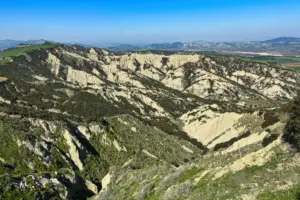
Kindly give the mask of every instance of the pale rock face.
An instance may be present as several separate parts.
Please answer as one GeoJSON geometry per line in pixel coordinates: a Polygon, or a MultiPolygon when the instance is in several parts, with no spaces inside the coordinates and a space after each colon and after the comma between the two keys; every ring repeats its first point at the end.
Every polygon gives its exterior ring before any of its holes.
{"type": "Polygon", "coordinates": [[[73,90],[66,88],[62,88],[64,89],[56,89],[56,91],[60,91],[64,93],[69,97],[72,97],[74,95],[74,91],[73,90]]]}
{"type": "Polygon", "coordinates": [[[152,99],[145,95],[139,94],[137,94],[137,97],[142,100],[142,102],[146,103],[145,104],[150,106],[156,110],[158,110],[155,113],[155,115],[160,116],[166,116],[165,112],[166,114],[165,110],[154,101],[152,99]]]}
{"type": "Polygon", "coordinates": [[[111,174],[109,173],[103,178],[101,184],[102,182],[102,191],[101,192],[107,188],[111,181],[111,174]]]}
{"type": "Polygon", "coordinates": [[[296,96],[295,92],[293,96],[292,96],[286,92],[283,88],[278,85],[274,85],[270,87],[263,91],[264,93],[264,95],[269,96],[267,97],[274,98],[280,96],[285,96],[290,99],[291,99],[295,96],[296,96]]]}
{"type": "Polygon", "coordinates": [[[52,108],[47,110],[50,112],[55,113],[61,113],[61,111],[57,109],[52,108]]]}
{"type": "Polygon", "coordinates": [[[274,152],[275,151],[272,151],[273,148],[281,144],[281,137],[278,138],[278,139],[269,145],[263,148],[258,150],[259,151],[252,152],[235,161],[230,165],[224,168],[215,174],[214,178],[216,179],[222,177],[222,176],[230,171],[230,172],[234,172],[239,171],[243,169],[248,166],[261,166],[268,162],[272,156],[274,152]]]}
{"type": "Polygon", "coordinates": [[[260,133],[256,133],[252,134],[248,137],[242,139],[238,141],[233,144],[227,149],[221,152],[224,154],[236,151],[246,146],[262,141],[269,133],[264,131],[265,132],[260,133]]]}
{"type": "Polygon", "coordinates": [[[0,77],[0,83],[5,82],[9,79],[6,77],[0,77]]]}
{"type": "Polygon", "coordinates": [[[89,140],[91,136],[87,127],[81,126],[79,126],[77,127],[80,132],[89,140]]]}
{"type": "MultiPolygon", "coordinates": [[[[220,136],[223,132],[228,131],[226,132],[227,136],[223,139],[226,141],[228,140],[228,134],[234,136],[242,130],[238,130],[232,129],[234,130],[229,131],[234,125],[243,115],[235,113],[218,113],[211,110],[209,106],[205,105],[198,108],[192,111],[187,113],[180,117],[184,124],[183,130],[187,132],[191,137],[195,138],[201,142],[205,145],[209,144],[211,142],[216,138],[220,136]],[[194,116],[189,116],[190,113],[196,113],[194,116]]],[[[219,107],[216,105],[212,105],[213,108],[216,109],[219,107]]],[[[215,143],[222,141],[222,138],[219,138],[215,143]]],[[[213,148],[213,143],[209,146],[213,148]]]]}
{"type": "Polygon", "coordinates": [[[187,147],[183,145],[184,146],[181,146],[183,149],[189,153],[194,153],[192,150],[187,147]]]}
{"type": "Polygon", "coordinates": [[[60,60],[54,55],[49,52],[48,55],[48,57],[46,61],[51,67],[51,69],[50,69],[53,74],[57,76],[59,74],[60,66],[60,60]]]}
{"type": "Polygon", "coordinates": [[[91,182],[87,180],[85,180],[85,184],[87,188],[95,194],[99,193],[98,192],[98,189],[96,185],[91,182]]]}
{"type": "Polygon", "coordinates": [[[106,135],[108,134],[104,134],[103,136],[102,134],[102,138],[101,140],[103,144],[108,146],[112,146],[120,152],[123,151],[127,152],[125,151],[127,151],[126,147],[123,146],[123,147],[119,144],[117,140],[114,139],[113,141],[106,135]]]}
{"type": "Polygon", "coordinates": [[[172,65],[176,68],[180,67],[181,66],[186,63],[191,62],[197,62],[199,60],[200,56],[198,55],[174,55],[170,56],[169,60],[171,67],[172,65]]]}
{"type": "Polygon", "coordinates": [[[169,56],[160,55],[154,54],[132,54],[130,55],[124,55],[120,57],[120,67],[124,69],[129,69],[133,71],[135,71],[137,68],[135,64],[136,60],[140,65],[141,70],[139,68],[140,73],[150,78],[152,78],[156,80],[160,80],[162,74],[154,68],[156,68],[162,70],[165,74],[167,71],[167,67],[170,67],[177,68],[188,62],[196,62],[200,59],[199,55],[181,55],[177,54],[169,56]],[[169,59],[166,65],[163,65],[163,61],[162,63],[163,58],[169,59]],[[143,67],[148,65],[152,66],[148,69],[144,68],[146,67],[143,67]]]}
{"type": "Polygon", "coordinates": [[[97,69],[93,68],[92,72],[98,76],[100,76],[101,75],[99,71],[97,69]]]}
{"type": "Polygon", "coordinates": [[[0,96],[0,102],[3,103],[7,104],[11,104],[11,101],[8,100],[3,98],[0,96]]]}
{"type": "Polygon", "coordinates": [[[124,125],[126,125],[127,127],[128,124],[129,123],[120,118],[117,119],[117,120],[124,125]]]}
{"type": "Polygon", "coordinates": [[[26,141],[23,141],[22,143],[26,148],[35,153],[35,154],[40,156],[43,157],[43,154],[38,146],[35,145],[34,147],[30,142],[26,141]]]}
{"type": "Polygon", "coordinates": [[[149,156],[155,159],[159,159],[157,157],[146,150],[143,150],[143,154],[144,153],[149,156]]]}
{"type": "Polygon", "coordinates": [[[257,79],[260,77],[258,75],[250,73],[243,71],[235,71],[232,75],[236,77],[243,76],[245,77],[249,77],[253,79],[257,79]]]}
{"type": "Polygon", "coordinates": [[[121,147],[119,143],[118,143],[115,139],[112,143],[115,148],[120,152],[123,151],[127,151],[125,147],[121,147]]]}
{"type": "Polygon", "coordinates": [[[67,55],[75,58],[79,60],[84,60],[89,61],[89,59],[82,56],[78,54],[72,52],[66,51],[64,49],[63,53],[67,55]]]}
{"type": "Polygon", "coordinates": [[[49,79],[47,78],[42,76],[36,75],[33,76],[33,77],[38,80],[41,81],[46,81],[49,79]]]}
{"type": "Polygon", "coordinates": [[[89,126],[89,130],[90,130],[92,134],[101,134],[105,131],[102,129],[101,128],[98,124],[97,124],[90,124],[89,126]]]}
{"type": "Polygon", "coordinates": [[[168,76],[166,78],[162,80],[162,83],[168,87],[180,90],[183,90],[182,78],[176,78],[168,76]]]}
{"type": "Polygon", "coordinates": [[[160,81],[161,79],[164,75],[156,68],[150,68],[146,70],[141,71],[143,72],[141,73],[145,76],[155,80],[160,81]]]}
{"type": "Polygon", "coordinates": [[[96,51],[92,48],[91,48],[88,55],[89,58],[94,61],[98,61],[98,55],[96,51]]]}
{"type": "Polygon", "coordinates": [[[52,123],[42,120],[37,119],[37,120],[29,118],[29,120],[32,124],[33,126],[37,127],[41,127],[45,132],[47,134],[55,132],[57,130],[57,126],[53,123],[52,123]]]}
{"type": "Polygon", "coordinates": [[[118,68],[118,63],[114,61],[108,65],[104,65],[103,64],[102,69],[107,75],[107,79],[112,82],[119,84],[128,84],[128,85],[137,87],[141,88],[145,88],[139,81],[135,80],[134,81],[133,75],[131,75],[123,71],[120,71],[118,68]]]}
{"type": "Polygon", "coordinates": [[[109,55],[109,52],[103,49],[101,49],[102,53],[106,56],[109,55]]]}
{"type": "MultiPolygon", "coordinates": [[[[146,89],[144,83],[140,82],[138,78],[143,78],[147,77],[160,82],[166,86],[174,89],[194,94],[203,98],[215,98],[227,101],[229,100],[250,99],[254,96],[259,96],[259,98],[269,98],[273,99],[288,98],[290,99],[296,96],[297,80],[300,76],[291,75],[290,72],[281,72],[266,66],[256,65],[250,69],[246,67],[245,70],[234,65],[231,73],[228,69],[232,66],[223,66],[222,64],[202,55],[184,55],[178,54],[168,55],[135,53],[120,55],[114,55],[102,50],[103,54],[101,59],[93,47],[85,56],[64,50],[61,52],[80,61],[85,60],[98,66],[93,68],[91,73],[68,68],[67,80],[74,84],[78,84],[82,87],[88,86],[97,90],[101,89],[105,79],[121,86],[129,86],[141,89],[146,89]],[[183,65],[189,63],[194,63],[193,79],[190,85],[185,85],[186,79],[183,65]],[[97,69],[102,69],[106,76],[101,77],[101,74],[97,69]],[[253,94],[253,89],[259,92],[253,94]],[[287,91],[286,87],[292,89],[287,91]],[[248,91],[243,89],[248,87],[248,91]],[[285,73],[289,73],[288,77],[285,73]]],[[[51,55],[48,62],[57,63],[55,58],[51,55]]]]}
{"type": "Polygon", "coordinates": [[[78,70],[73,69],[72,67],[68,67],[67,77],[67,81],[70,82],[72,82],[74,84],[78,84],[83,87],[87,87],[89,83],[95,86],[99,86],[99,85],[103,84],[103,81],[102,81],[97,77],[84,71],[78,70]]]}
{"type": "Polygon", "coordinates": [[[221,116],[221,126],[223,126],[227,128],[225,131],[225,129],[221,129],[221,131],[217,130],[219,135],[214,135],[215,139],[214,137],[210,142],[207,147],[210,149],[211,149],[217,145],[217,144],[225,142],[229,140],[242,134],[246,131],[245,127],[235,127],[235,126],[238,121],[242,116],[243,115],[241,115],[236,118],[235,119],[236,115],[232,115],[232,113],[228,115],[226,114],[223,116],[221,116]],[[232,125],[232,127],[227,127],[229,126],[224,125],[224,123],[227,123],[232,125]],[[222,117],[229,117],[228,120],[223,121],[224,118],[222,117]]]}
{"type": "Polygon", "coordinates": [[[80,169],[78,170],[83,170],[83,165],[80,159],[79,154],[75,141],[74,142],[72,135],[68,132],[70,131],[65,130],[63,133],[63,135],[66,141],[68,146],[69,146],[69,153],[70,157],[73,161],[75,165],[80,169]]]}

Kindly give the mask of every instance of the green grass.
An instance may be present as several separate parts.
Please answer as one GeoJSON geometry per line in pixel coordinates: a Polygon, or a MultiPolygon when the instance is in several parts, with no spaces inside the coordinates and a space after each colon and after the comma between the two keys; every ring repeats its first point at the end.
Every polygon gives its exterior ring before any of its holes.
{"type": "Polygon", "coordinates": [[[300,71],[300,67],[296,67],[294,68],[296,71],[300,71]]]}
{"type": "Polygon", "coordinates": [[[184,175],[180,177],[179,182],[181,183],[187,181],[185,180],[190,180],[192,179],[204,169],[200,169],[196,167],[194,167],[186,171],[184,175]]]}
{"type": "MultiPolygon", "coordinates": [[[[2,59],[0,56],[0,65],[6,64],[7,63],[12,62],[12,59],[8,57],[2,59]]],[[[0,53],[0,55],[1,55],[1,54],[0,53]]]]}
{"type": "Polygon", "coordinates": [[[268,60],[261,60],[249,58],[242,58],[241,60],[245,62],[251,62],[252,63],[253,62],[261,64],[263,64],[268,65],[273,63],[268,62],[268,60]]]}
{"type": "MultiPolygon", "coordinates": [[[[8,49],[9,50],[2,52],[4,53],[0,53],[0,58],[12,57],[20,55],[27,52],[39,49],[46,49],[53,48],[59,45],[60,44],[44,44],[40,45],[32,45],[20,48],[16,48],[8,49]]],[[[1,65],[1,60],[0,63],[1,65]]]]}
{"type": "Polygon", "coordinates": [[[300,57],[283,56],[255,56],[253,57],[246,57],[250,60],[256,60],[263,61],[271,63],[285,63],[296,62],[300,62],[300,57]]]}
{"type": "Polygon", "coordinates": [[[287,190],[274,191],[274,192],[268,190],[261,193],[257,198],[259,200],[296,200],[300,199],[300,184],[298,184],[287,190]]]}

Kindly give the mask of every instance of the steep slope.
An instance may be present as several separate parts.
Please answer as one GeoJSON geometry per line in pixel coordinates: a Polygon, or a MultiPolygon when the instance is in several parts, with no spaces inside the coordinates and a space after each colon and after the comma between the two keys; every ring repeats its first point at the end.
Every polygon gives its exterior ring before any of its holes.
{"type": "Polygon", "coordinates": [[[168,199],[172,200],[191,199],[241,199],[245,200],[252,199],[292,199],[297,199],[299,194],[299,154],[297,153],[286,144],[282,143],[281,138],[288,115],[269,111],[264,113],[255,112],[244,116],[239,119],[233,124],[231,129],[221,132],[214,133],[215,139],[205,141],[212,150],[205,155],[195,160],[188,161],[188,163],[177,168],[171,168],[166,165],[161,165],[144,169],[134,170],[124,167],[121,169],[111,169],[110,174],[110,181],[105,189],[100,192],[94,199],[100,200],[105,199],[121,199],[124,197],[131,197],[131,199],[168,199]],[[277,116],[282,115],[276,119],[270,120],[272,115],[277,116]],[[240,131],[233,134],[233,128],[240,131]],[[273,191],[281,191],[276,193],[273,191]]]}
{"type": "MultiPolygon", "coordinates": [[[[276,148],[283,149],[280,155],[297,156],[280,142],[283,127],[287,119],[282,111],[272,110],[296,96],[299,87],[300,73],[257,63],[245,62],[237,58],[217,57],[210,57],[195,53],[112,53],[102,49],[89,49],[78,46],[55,45],[23,51],[19,54],[4,58],[10,61],[0,63],[0,129],[0,136],[4,146],[0,151],[0,178],[3,183],[0,187],[0,197],[4,199],[16,198],[35,199],[50,199],[56,197],[62,199],[86,199],[95,195],[95,199],[122,199],[126,198],[139,199],[198,199],[210,185],[225,184],[224,190],[216,196],[208,192],[204,199],[223,198],[229,186],[237,189],[230,192],[235,198],[250,194],[252,190],[245,189],[242,193],[235,191],[239,189],[222,181],[233,173],[242,173],[249,166],[263,166],[271,160],[276,148]],[[182,195],[173,191],[183,191],[182,195]]],[[[257,181],[247,177],[243,183],[247,187],[257,181]]],[[[264,167],[256,173],[264,173],[270,169],[264,167]]],[[[277,177],[280,182],[288,181],[283,177],[277,177]]],[[[280,156],[277,167],[284,162],[280,156]]],[[[258,182],[256,188],[262,187],[258,182]]],[[[269,189],[275,189],[272,184],[269,189]]],[[[291,185],[298,182],[292,181],[291,185]]],[[[291,167],[289,172],[295,168],[291,167]]]]}

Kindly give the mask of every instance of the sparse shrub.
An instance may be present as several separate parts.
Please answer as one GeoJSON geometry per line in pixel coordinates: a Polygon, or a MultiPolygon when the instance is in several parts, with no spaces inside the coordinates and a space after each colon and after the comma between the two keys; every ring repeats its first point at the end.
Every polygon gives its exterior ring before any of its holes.
{"type": "Polygon", "coordinates": [[[240,140],[247,137],[251,135],[251,132],[249,131],[246,132],[237,137],[235,137],[231,139],[228,141],[221,143],[217,144],[214,148],[214,151],[217,151],[221,149],[225,149],[231,146],[231,145],[239,140],[240,140]]]}
{"type": "Polygon", "coordinates": [[[163,57],[161,61],[161,62],[163,65],[167,65],[169,61],[169,58],[167,57],[163,57]]]}
{"type": "Polygon", "coordinates": [[[264,121],[261,126],[263,128],[265,128],[269,126],[273,125],[281,120],[279,118],[274,111],[269,111],[271,112],[266,112],[264,115],[264,121]]]}
{"type": "Polygon", "coordinates": [[[300,199],[300,184],[298,184],[289,189],[288,190],[274,191],[267,190],[262,192],[262,193],[258,195],[257,199],[260,200],[283,200],[300,199]]]}
{"type": "Polygon", "coordinates": [[[176,161],[172,161],[171,164],[176,167],[179,167],[179,165],[176,161]]]}
{"type": "Polygon", "coordinates": [[[274,134],[270,134],[265,137],[262,142],[262,144],[265,148],[267,146],[277,139],[279,136],[278,134],[272,133],[274,134]]]}

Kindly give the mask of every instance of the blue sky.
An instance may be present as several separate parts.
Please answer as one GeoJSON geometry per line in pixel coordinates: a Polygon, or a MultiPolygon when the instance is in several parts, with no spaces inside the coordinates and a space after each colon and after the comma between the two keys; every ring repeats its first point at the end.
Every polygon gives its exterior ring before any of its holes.
{"type": "Polygon", "coordinates": [[[88,0],[82,1],[74,0],[1,0],[0,13],[0,39],[36,39],[41,38],[50,40],[61,41],[92,43],[139,43],[185,41],[201,40],[220,41],[237,41],[270,39],[279,36],[293,36],[300,37],[300,0],[294,0],[148,0],[88,0]]]}

